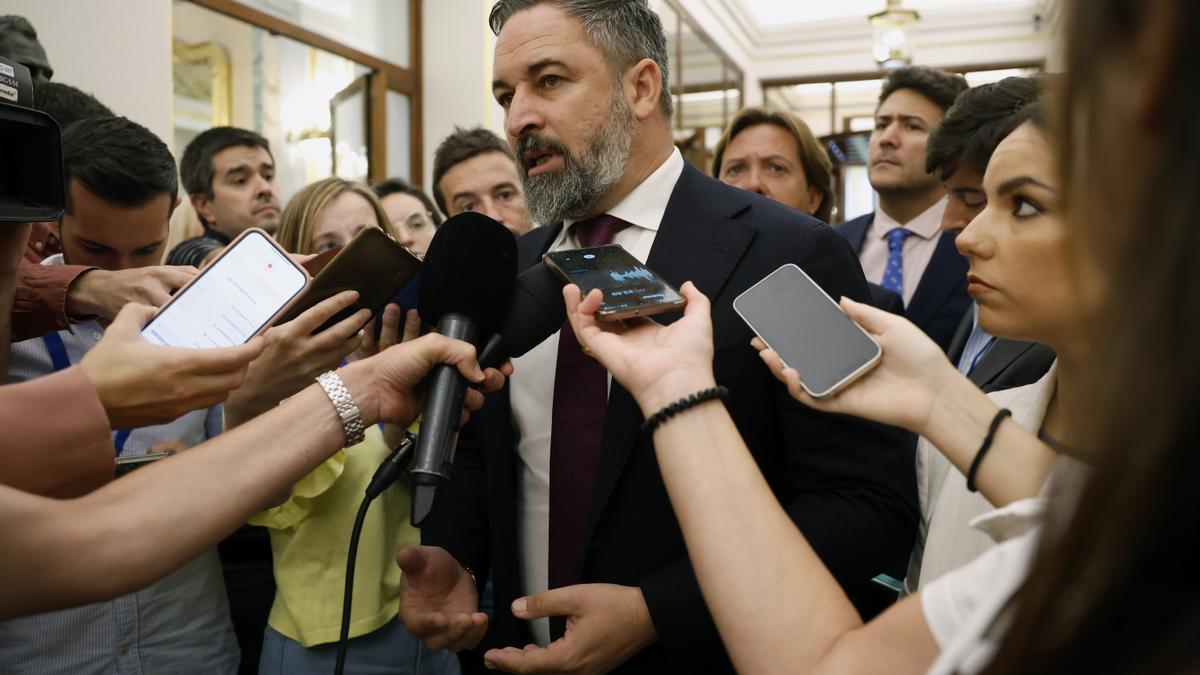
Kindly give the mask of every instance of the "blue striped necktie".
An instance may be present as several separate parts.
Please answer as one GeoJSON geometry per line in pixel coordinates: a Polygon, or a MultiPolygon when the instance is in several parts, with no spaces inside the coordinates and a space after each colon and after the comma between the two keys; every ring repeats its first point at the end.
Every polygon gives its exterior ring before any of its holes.
{"type": "Polygon", "coordinates": [[[888,254],[885,271],[881,282],[881,286],[903,297],[904,282],[903,273],[903,242],[914,233],[900,226],[887,232],[886,236],[888,247],[888,254]]]}

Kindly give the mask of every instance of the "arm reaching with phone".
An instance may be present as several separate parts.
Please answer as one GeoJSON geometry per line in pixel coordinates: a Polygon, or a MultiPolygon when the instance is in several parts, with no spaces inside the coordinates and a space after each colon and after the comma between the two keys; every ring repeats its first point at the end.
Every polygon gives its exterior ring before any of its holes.
{"type": "MultiPolygon", "coordinates": [[[[784,368],[779,356],[756,340],[755,344],[771,372],[786,385],[794,398],[817,410],[852,415],[906,428],[927,438],[958,469],[966,474],[999,407],[951,365],[939,347],[908,320],[844,297],[840,303],[846,313],[882,345],[883,353],[879,364],[859,380],[832,396],[816,400],[801,388],[796,370],[784,368]]],[[[1039,494],[1045,477],[1028,467],[1044,465],[1052,450],[1011,420],[1000,425],[985,462],[981,465],[976,482],[982,494],[997,507],[1039,494]]]]}
{"type": "Polygon", "coordinates": [[[133,302],[158,307],[165,303],[170,294],[189,281],[197,272],[192,267],[160,266],[115,271],[74,265],[41,265],[27,261],[22,264],[16,287],[16,298],[12,315],[14,339],[21,340],[35,338],[67,327],[70,320],[94,317],[112,319],[126,303],[133,302]]]}
{"type": "MultiPolygon", "coordinates": [[[[724,407],[718,402],[708,402],[684,410],[657,428],[653,443],[667,491],[677,515],[701,590],[738,672],[772,673],[822,672],[924,672],[937,656],[937,645],[921,617],[920,600],[909,598],[866,627],[839,585],[775,497],[724,407]],[[712,499],[715,494],[736,495],[736,499],[712,499]]],[[[680,289],[688,302],[682,318],[665,327],[643,319],[621,324],[597,323],[595,313],[602,299],[597,291],[582,300],[577,286],[564,288],[569,318],[580,341],[635,398],[646,416],[713,384],[710,302],[689,282],[680,289]]],[[[514,666],[523,656],[509,649],[490,652],[486,657],[492,665],[514,666]]]]}
{"type": "Polygon", "coordinates": [[[365,308],[320,333],[312,334],[316,329],[342,309],[353,304],[358,298],[358,292],[346,291],[325,300],[306,311],[295,319],[268,329],[264,335],[266,346],[261,356],[251,364],[244,385],[231,394],[225,406],[226,428],[232,428],[260,414],[310,384],[317,375],[338,366],[346,357],[357,349],[363,340],[360,329],[369,318],[369,312],[365,308]]]}
{"type": "MultiPolygon", "coordinates": [[[[318,385],[310,385],[291,399],[250,422],[175,457],[160,461],[77,500],[59,501],[41,498],[0,486],[0,526],[6,534],[6,545],[0,556],[0,576],[22,582],[0,599],[0,618],[90,602],[129,592],[153,582],[209,547],[345,444],[345,439],[335,408],[318,385]]],[[[483,391],[497,390],[504,382],[502,371],[480,371],[472,346],[438,335],[429,335],[338,371],[357,404],[364,423],[388,422],[407,425],[420,411],[422,403],[416,387],[437,363],[450,363],[483,391]]],[[[464,405],[471,411],[483,404],[483,393],[473,389],[468,391],[464,405]]]]}
{"type": "Polygon", "coordinates": [[[67,314],[73,317],[98,317],[112,319],[127,303],[135,303],[159,308],[169,300],[172,293],[187,284],[197,273],[197,268],[186,266],[168,266],[164,265],[117,270],[91,269],[78,276],[67,290],[67,314]]]}
{"type": "Polygon", "coordinates": [[[139,333],[155,309],[130,303],[120,312],[101,340],[77,366],[32,381],[0,388],[0,428],[7,430],[0,442],[0,474],[5,484],[31,493],[65,497],[82,495],[113,479],[113,449],[110,429],[164,423],[195,409],[206,408],[224,399],[242,381],[249,363],[262,351],[261,339],[233,348],[201,350],[162,347],[148,344],[139,333]],[[32,420],[42,420],[33,434],[32,420]]]}

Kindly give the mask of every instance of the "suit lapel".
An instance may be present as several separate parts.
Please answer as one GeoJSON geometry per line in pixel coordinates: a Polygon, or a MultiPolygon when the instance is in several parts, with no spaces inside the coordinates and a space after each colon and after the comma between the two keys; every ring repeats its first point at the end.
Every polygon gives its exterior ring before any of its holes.
{"type": "Polygon", "coordinates": [[[934,252],[910,301],[906,307],[907,316],[915,325],[924,326],[945,302],[946,298],[965,286],[969,264],[957,250],[954,243],[955,233],[945,232],[940,237],[934,252]]]}
{"type": "MultiPolygon", "coordinates": [[[[749,206],[747,195],[703,175],[689,163],[685,168],[672,194],[647,261],[647,266],[677,288],[690,279],[709,299],[716,299],[757,233],[757,227],[730,219],[749,206]]],[[[614,380],[611,386],[600,461],[597,472],[585,541],[590,541],[596,525],[618,481],[631,452],[644,444],[638,437],[643,416],[632,396],[614,380]]],[[[655,316],[655,320],[665,324],[678,319],[680,312],[655,316]]]]}
{"type": "Polygon", "coordinates": [[[518,271],[524,271],[541,260],[543,255],[547,252],[563,227],[562,222],[544,226],[533,229],[518,240],[518,271]]]}
{"type": "Polygon", "coordinates": [[[1019,357],[1035,345],[1029,342],[1001,339],[997,339],[983,356],[970,376],[971,381],[982,387],[991,382],[1019,357]]]}
{"type": "Polygon", "coordinates": [[[952,364],[957,366],[973,327],[974,319],[972,310],[968,309],[960,323],[951,341],[947,354],[952,364]]]}
{"type": "Polygon", "coordinates": [[[873,222],[874,214],[871,213],[841,224],[836,229],[851,245],[854,250],[857,254],[861,253],[867,232],[873,222]]]}

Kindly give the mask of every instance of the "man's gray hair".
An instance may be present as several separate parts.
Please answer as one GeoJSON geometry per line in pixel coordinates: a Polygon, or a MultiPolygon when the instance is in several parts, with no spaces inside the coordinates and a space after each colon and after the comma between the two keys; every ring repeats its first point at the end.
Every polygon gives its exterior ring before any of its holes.
{"type": "Polygon", "coordinates": [[[673,113],[673,104],[669,83],[666,38],[660,18],[649,6],[647,0],[497,0],[490,13],[489,24],[497,36],[508,19],[516,13],[543,4],[551,4],[562,8],[581,23],[583,30],[589,41],[603,52],[611,68],[618,74],[641,59],[650,58],[656,62],[662,74],[661,106],[669,119],[673,113]]]}

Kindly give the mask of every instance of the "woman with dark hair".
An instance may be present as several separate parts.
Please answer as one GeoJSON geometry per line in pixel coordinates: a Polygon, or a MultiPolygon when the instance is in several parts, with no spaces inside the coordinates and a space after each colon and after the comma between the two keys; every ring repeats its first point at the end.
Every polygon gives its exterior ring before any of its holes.
{"type": "MultiPolygon", "coordinates": [[[[802,401],[814,407],[906,426],[925,435],[995,503],[1009,505],[1008,519],[994,524],[1026,530],[863,626],[840,590],[779,507],[722,408],[711,402],[669,405],[712,384],[707,300],[688,283],[689,307],[682,319],[664,328],[646,323],[596,324],[597,292],[582,301],[575,286],[564,290],[578,339],[633,393],[649,418],[665,408],[671,415],[653,431],[656,451],[705,598],[736,665],[744,672],[1132,673],[1195,672],[1200,666],[1200,592],[1189,582],[1200,521],[1194,487],[1200,476],[1200,435],[1188,419],[1199,407],[1194,382],[1200,374],[1200,355],[1180,342],[1200,330],[1200,314],[1189,310],[1200,291],[1192,260],[1200,253],[1200,205],[1194,185],[1200,174],[1200,126],[1193,114],[1200,87],[1185,37],[1200,30],[1200,6],[1180,0],[1074,0],[1068,8],[1068,82],[1061,110],[1063,179],[1046,178],[1031,147],[1049,147],[1029,123],[1004,140],[987,171],[988,212],[1010,208],[1012,236],[1054,237],[1045,202],[1060,201],[1070,217],[1062,222],[1060,254],[1068,274],[1070,307],[1058,319],[1042,318],[1060,330],[1059,421],[1048,411],[1040,439],[1005,417],[1004,411],[950,368],[936,346],[906,321],[846,300],[842,306],[883,344],[884,357],[873,371],[835,396],[817,401],[801,391],[797,375],[766,350],[764,360],[802,401]],[[1024,468],[1051,449],[1085,459],[1095,471],[1063,475],[1042,530],[1028,528],[1041,520],[1038,503],[1021,500],[1041,489],[1024,468]],[[1035,198],[1035,191],[1057,188],[1066,199],[1035,198]],[[1065,386],[1067,352],[1078,377],[1065,386]],[[714,500],[713,494],[737,494],[737,500],[714,500]],[[1014,176],[1001,176],[1004,163],[1014,165],[1014,176]]],[[[1013,300],[983,277],[972,280],[977,297],[990,296],[995,310],[1013,300]]],[[[518,615],[537,611],[540,596],[516,601],[518,615]]],[[[510,651],[491,653],[493,664],[520,657],[510,651]]]]}

